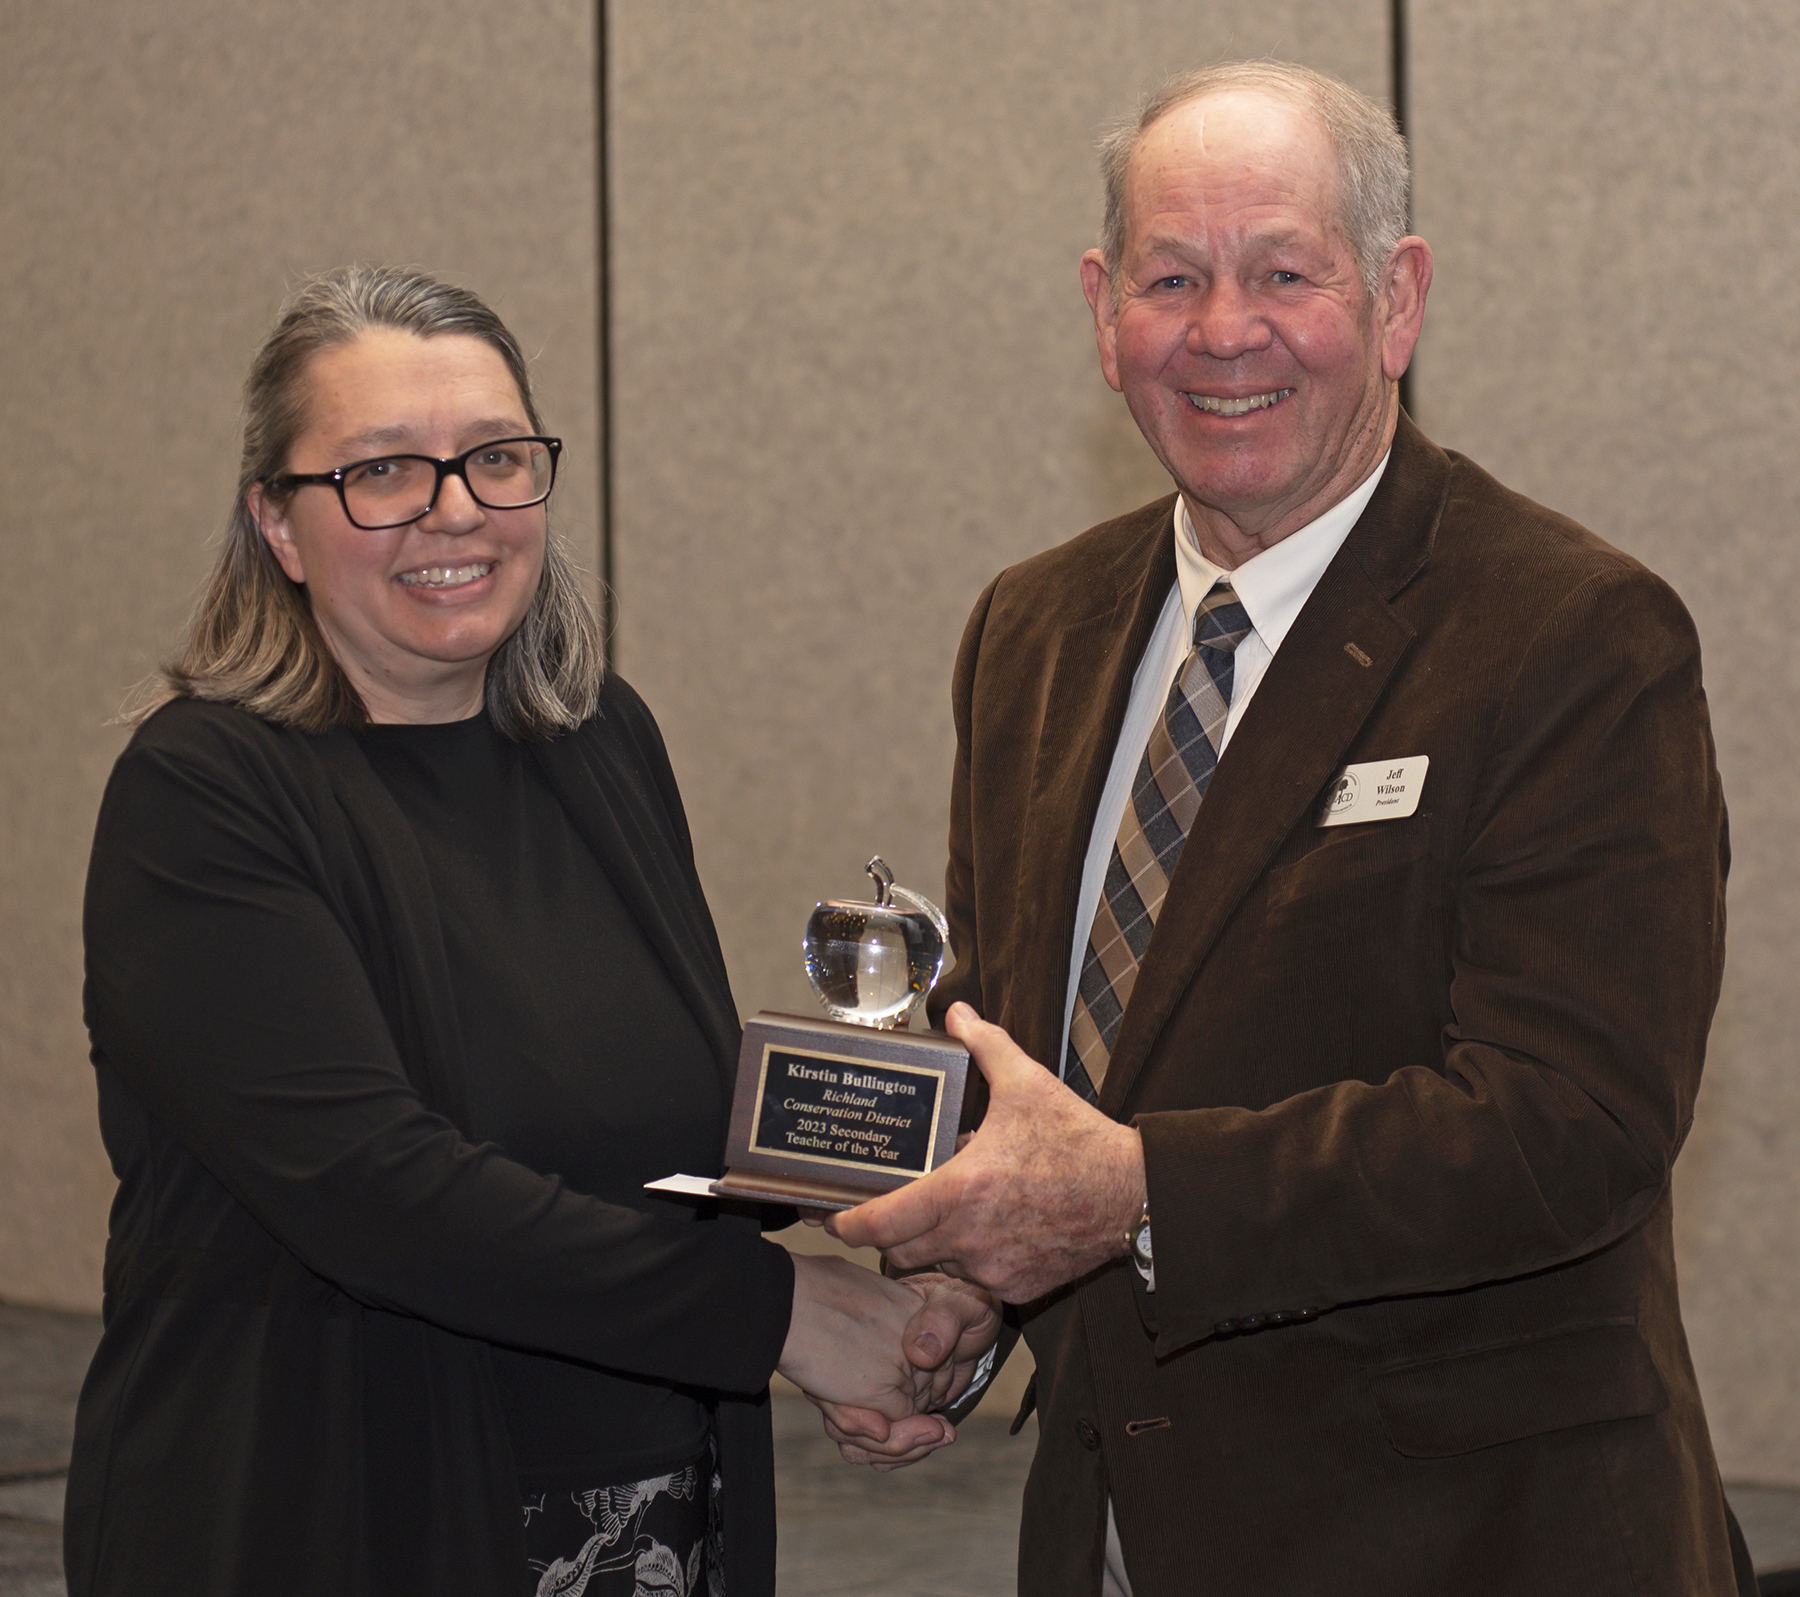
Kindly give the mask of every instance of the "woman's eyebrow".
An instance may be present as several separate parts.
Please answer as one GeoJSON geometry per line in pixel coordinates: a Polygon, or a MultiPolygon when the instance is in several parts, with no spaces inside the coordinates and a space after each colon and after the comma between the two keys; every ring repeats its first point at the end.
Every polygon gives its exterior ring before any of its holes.
{"type": "MultiPolygon", "coordinates": [[[[409,444],[416,445],[410,452],[418,452],[416,430],[404,424],[368,428],[341,439],[336,447],[340,450],[396,451],[409,444]]],[[[522,430],[528,430],[530,424],[517,417],[492,417],[478,420],[459,430],[462,437],[476,439],[519,436],[522,430]]]]}

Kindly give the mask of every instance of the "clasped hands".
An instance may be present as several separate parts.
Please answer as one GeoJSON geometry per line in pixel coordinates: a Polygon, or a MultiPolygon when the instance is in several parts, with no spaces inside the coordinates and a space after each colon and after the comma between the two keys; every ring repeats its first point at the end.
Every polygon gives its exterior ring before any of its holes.
{"type": "MultiPolygon", "coordinates": [[[[978,1131],[963,1138],[955,1156],[929,1175],[827,1221],[827,1230],[853,1246],[877,1246],[900,1269],[938,1271],[881,1284],[916,1293],[900,1345],[911,1374],[896,1367],[892,1384],[871,1403],[840,1378],[829,1392],[784,1369],[825,1412],[826,1428],[849,1461],[886,1469],[913,1462],[955,1438],[948,1420],[923,1411],[957,1401],[1000,1328],[995,1297],[1014,1304],[1032,1301],[1125,1253],[1125,1235],[1143,1205],[1146,1192],[1142,1142],[1138,1132],[1101,1114],[1020,1049],[1003,1029],[980,1020],[968,1005],[958,1003],[946,1015],[946,1031],[964,1043],[989,1085],[989,1107],[978,1131]]],[[[838,1264],[853,1275],[880,1280],[841,1261],[813,1259],[808,1266],[838,1264]]],[[[801,1288],[796,1280],[796,1320],[800,1314],[801,1288]]]]}
{"type": "Polygon", "coordinates": [[[896,1282],[841,1258],[796,1253],[793,1315],[778,1369],[825,1413],[827,1430],[843,1446],[847,1438],[867,1439],[873,1452],[849,1460],[888,1469],[911,1463],[955,1439],[953,1425],[935,1410],[954,1404],[966,1391],[984,1353],[994,1344],[1000,1325],[998,1302],[981,1289],[939,1274],[922,1274],[896,1282]]]}

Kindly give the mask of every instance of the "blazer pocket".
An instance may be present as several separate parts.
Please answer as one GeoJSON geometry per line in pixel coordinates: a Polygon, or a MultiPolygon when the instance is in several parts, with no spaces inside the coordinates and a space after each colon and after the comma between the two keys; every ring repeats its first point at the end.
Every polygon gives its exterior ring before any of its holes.
{"type": "Polygon", "coordinates": [[[1372,1391],[1389,1441],[1403,1456],[1421,1458],[1448,1457],[1577,1426],[1652,1415],[1668,1407],[1668,1392],[1633,1322],[1621,1321],[1578,1327],[1507,1345],[1393,1367],[1375,1374],[1372,1391]]]}
{"type": "Polygon", "coordinates": [[[1429,851],[1433,835],[1430,813],[1422,813],[1403,822],[1383,822],[1342,829],[1337,836],[1326,835],[1321,843],[1293,862],[1272,868],[1268,874],[1268,906],[1271,917],[1280,918],[1308,899],[1328,890],[1362,886],[1382,877],[1405,871],[1429,851]]]}

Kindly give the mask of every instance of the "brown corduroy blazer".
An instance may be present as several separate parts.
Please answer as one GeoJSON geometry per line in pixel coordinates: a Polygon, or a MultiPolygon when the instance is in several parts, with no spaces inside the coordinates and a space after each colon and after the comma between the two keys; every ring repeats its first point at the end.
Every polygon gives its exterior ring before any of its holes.
{"type": "MultiPolygon", "coordinates": [[[[1673,591],[1635,561],[1430,442],[1403,416],[1385,478],[1281,646],[1218,768],[1175,875],[1114,1049],[1100,1107],[1142,1129],[1157,1263],[1153,1297],[1122,1260],[1027,1311],[1041,1437],[1024,1504],[1021,1592],[1096,1593],[1109,1494],[1136,1594],[1486,1594],[1721,1593],[1737,1590],[1716,1466],[1679,1316],[1670,1234],[1669,1172],[1689,1126],[1722,965],[1726,830],[1693,625],[1673,591]],[[1420,809],[1407,819],[1319,828],[1320,802],[1346,763],[1430,758],[1420,809]]],[[[954,676],[958,737],[947,895],[957,965],[932,1007],[965,998],[1047,1063],[1058,1048],[1081,865],[1134,673],[1174,574],[1171,498],[1104,525],[1001,574],[973,611],[954,676]]]]}

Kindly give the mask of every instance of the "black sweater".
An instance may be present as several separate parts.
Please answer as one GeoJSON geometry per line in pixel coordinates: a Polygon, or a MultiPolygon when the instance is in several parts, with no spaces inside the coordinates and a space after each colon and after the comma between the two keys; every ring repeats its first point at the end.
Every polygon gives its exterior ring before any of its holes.
{"type": "MultiPolygon", "coordinates": [[[[180,700],[146,722],[120,760],[102,806],[86,900],[87,1009],[105,1138],[121,1183],[108,1245],[106,1331],[82,1397],[65,1524],[70,1593],[488,1591],[518,1580],[523,1561],[508,1401],[519,1424],[517,1381],[495,1379],[496,1346],[698,1392],[716,1412],[726,1477],[728,1589],[773,1589],[773,1515],[765,1386],[787,1330],[792,1266],[744,1220],[707,1221],[642,1201],[569,1166],[555,1174],[482,1136],[522,1130],[495,1107],[495,1072],[473,1054],[457,876],[394,796],[393,748],[380,732],[306,737],[227,708],[180,700]]],[[[659,1004],[689,1088],[701,1053],[715,1076],[707,1107],[715,1168],[735,1061],[737,1022],[662,741],[640,700],[614,677],[597,716],[572,735],[520,750],[642,937],[630,955],[667,979],[659,1004]]],[[[634,1044],[638,1065],[659,1046],[651,1034],[634,1044]]]]}

